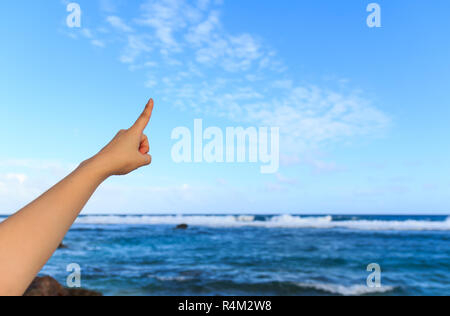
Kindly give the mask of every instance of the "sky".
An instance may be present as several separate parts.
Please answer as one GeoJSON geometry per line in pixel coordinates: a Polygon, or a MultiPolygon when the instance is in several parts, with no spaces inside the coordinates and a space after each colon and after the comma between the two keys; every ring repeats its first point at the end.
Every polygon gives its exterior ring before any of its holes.
{"type": "Polygon", "coordinates": [[[367,6],[373,1],[353,0],[349,1],[173,0],[77,0],[81,10],[81,27],[70,28],[67,24],[67,1],[17,0],[0,2],[0,213],[8,214],[17,211],[73,170],[79,163],[95,154],[120,130],[132,124],[150,97],[155,99],[155,110],[147,134],[151,143],[152,166],[124,177],[111,178],[102,185],[86,207],[84,213],[213,214],[242,213],[349,214],[450,214],[449,86],[450,78],[450,22],[448,15],[450,4],[447,0],[423,1],[377,1],[381,10],[381,27],[369,28],[367,6]],[[195,119],[202,119],[204,127],[216,127],[224,131],[229,127],[278,127],[280,131],[280,166],[274,174],[261,174],[259,163],[176,163],[170,154],[176,141],[171,137],[174,129],[185,126],[193,132],[195,119]]]}

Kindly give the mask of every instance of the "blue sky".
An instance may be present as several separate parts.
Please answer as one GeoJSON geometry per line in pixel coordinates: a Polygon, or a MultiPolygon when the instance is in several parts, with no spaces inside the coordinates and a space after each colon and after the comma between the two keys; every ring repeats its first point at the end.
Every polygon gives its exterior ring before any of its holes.
{"type": "Polygon", "coordinates": [[[317,1],[145,0],[132,2],[121,0],[77,0],[82,10],[81,28],[67,28],[66,1],[20,0],[0,2],[0,144],[0,213],[10,213],[20,208],[72,170],[80,162],[96,153],[119,129],[129,127],[149,97],[155,98],[156,106],[148,133],[154,162],[151,167],[128,176],[108,180],[88,204],[85,213],[402,213],[449,213],[450,198],[448,134],[450,65],[448,1],[434,1],[432,6],[426,1],[377,1],[381,7],[382,28],[369,28],[366,23],[368,1],[317,1]],[[171,157],[171,130],[182,125],[192,129],[195,118],[201,118],[205,127],[254,126],[279,126],[281,135],[280,142],[281,167],[276,174],[260,174],[258,164],[175,164],[171,157]]]}

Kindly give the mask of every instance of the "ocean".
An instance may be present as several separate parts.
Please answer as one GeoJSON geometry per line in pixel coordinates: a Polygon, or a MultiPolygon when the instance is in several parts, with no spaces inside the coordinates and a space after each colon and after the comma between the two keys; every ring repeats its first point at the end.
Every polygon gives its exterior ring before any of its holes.
{"type": "Polygon", "coordinates": [[[181,296],[252,295],[259,296],[282,295],[337,295],[350,296],[373,295],[450,295],[450,217],[444,216],[302,216],[298,215],[230,216],[198,216],[102,215],[94,216],[80,216],[64,240],[67,249],[58,250],[42,271],[40,275],[51,275],[64,285],[69,274],[65,269],[71,262],[81,266],[81,281],[84,288],[100,291],[105,295],[158,295],[181,296]],[[381,287],[369,287],[366,280],[371,273],[366,267],[374,262],[381,268],[381,287]],[[189,228],[185,230],[173,229],[180,224],[188,224],[189,228]]]}

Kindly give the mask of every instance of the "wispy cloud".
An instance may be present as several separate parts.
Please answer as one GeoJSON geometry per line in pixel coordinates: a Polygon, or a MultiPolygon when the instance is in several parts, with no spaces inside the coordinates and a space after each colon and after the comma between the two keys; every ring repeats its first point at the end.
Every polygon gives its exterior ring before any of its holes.
{"type": "MultiPolygon", "coordinates": [[[[101,40],[97,38],[96,37],[91,29],[87,28],[82,28],[79,32],[84,38],[88,39],[93,46],[100,47],[102,48],[105,47],[105,43],[101,40]]],[[[75,33],[71,33],[68,35],[75,39],[76,37],[77,39],[77,34],[75,33]]]]}
{"type": "Polygon", "coordinates": [[[128,35],[127,40],[128,43],[121,56],[120,57],[120,62],[126,63],[133,64],[139,56],[140,57],[144,53],[152,52],[152,47],[147,43],[151,42],[147,36],[143,35],[136,35],[128,35]]]}
{"type": "Polygon", "coordinates": [[[307,149],[325,144],[329,142],[344,141],[353,137],[373,135],[382,133],[390,124],[390,118],[376,107],[358,91],[338,91],[321,88],[317,86],[295,86],[274,92],[270,87],[270,80],[264,80],[265,85],[258,90],[243,80],[217,79],[210,82],[204,81],[198,84],[189,83],[181,84],[173,88],[167,88],[167,93],[171,91],[171,102],[182,108],[189,108],[199,112],[211,114],[245,124],[280,127],[285,154],[303,152],[307,149]]]}
{"type": "Polygon", "coordinates": [[[91,43],[92,45],[103,48],[104,46],[105,48],[105,43],[99,40],[92,40],[91,43]]]}
{"type": "MultiPolygon", "coordinates": [[[[210,67],[219,67],[228,72],[236,72],[248,70],[253,66],[264,67],[271,65],[271,57],[273,52],[263,49],[261,42],[254,36],[246,33],[236,34],[229,34],[221,24],[219,8],[222,1],[200,0],[196,2],[181,0],[149,0],[143,2],[139,5],[138,16],[126,20],[116,15],[109,15],[106,19],[106,26],[120,34],[112,34],[115,39],[122,37],[121,42],[127,43],[119,60],[125,63],[132,64],[133,68],[137,68],[139,63],[145,63],[149,59],[162,58],[166,62],[173,62],[179,59],[184,59],[188,56],[193,55],[197,63],[210,67]],[[152,49],[142,49],[148,47],[150,42],[152,49]],[[155,52],[159,53],[156,57],[155,52]],[[133,33],[132,37],[129,33],[133,33]]],[[[103,1],[101,7],[107,7],[109,13],[115,7],[112,1],[103,1]]],[[[184,61],[178,61],[178,65],[183,65],[184,61]]],[[[88,38],[93,38],[91,33],[88,38]]]]}
{"type": "Polygon", "coordinates": [[[129,32],[133,32],[133,29],[124,22],[120,17],[114,16],[108,16],[106,20],[112,27],[119,31],[128,33],[129,32]]]}
{"type": "Polygon", "coordinates": [[[137,20],[138,24],[151,28],[162,49],[169,50],[175,50],[179,48],[180,44],[176,38],[176,34],[180,31],[185,29],[188,25],[200,21],[201,17],[201,12],[193,6],[184,1],[172,0],[168,0],[156,1],[152,0],[150,1],[145,1],[141,6],[141,15],[137,20]]]}
{"type": "MultiPolygon", "coordinates": [[[[142,69],[147,73],[142,82],[147,88],[157,89],[164,100],[181,110],[190,110],[202,115],[210,115],[227,119],[236,123],[280,127],[282,139],[281,149],[283,155],[292,161],[306,150],[324,145],[330,142],[347,141],[352,138],[380,134],[390,125],[390,118],[360,91],[349,87],[352,81],[336,78],[313,84],[305,82],[295,74],[291,74],[271,47],[261,38],[248,32],[230,33],[221,20],[221,1],[147,0],[139,3],[137,16],[126,19],[117,15],[109,15],[105,22],[111,30],[109,41],[115,40],[124,45],[120,53],[120,61],[129,65],[130,70],[142,69]]],[[[317,169],[335,169],[332,163],[317,163],[317,169]]],[[[94,40],[94,34],[85,30],[85,37],[94,40]]]]}

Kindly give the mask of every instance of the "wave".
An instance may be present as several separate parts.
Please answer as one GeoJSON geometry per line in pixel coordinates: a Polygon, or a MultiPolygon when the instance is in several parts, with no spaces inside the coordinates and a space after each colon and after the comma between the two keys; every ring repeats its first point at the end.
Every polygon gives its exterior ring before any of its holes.
{"type": "MultiPolygon", "coordinates": [[[[253,291],[261,293],[267,290],[282,289],[292,295],[300,295],[304,294],[308,295],[315,294],[320,294],[344,296],[361,296],[383,294],[394,292],[400,289],[399,287],[389,286],[384,286],[377,288],[371,288],[365,285],[353,285],[349,286],[327,283],[312,283],[284,281],[275,281],[263,283],[240,283],[229,280],[212,280],[206,283],[206,287],[225,289],[234,289],[239,290],[243,287],[252,292],[253,291]]],[[[182,276],[164,276],[148,275],[148,277],[153,278],[161,282],[170,282],[179,283],[192,282],[191,285],[195,285],[198,281],[194,277],[182,276]]]]}
{"type": "Polygon", "coordinates": [[[385,286],[377,288],[371,288],[367,286],[361,285],[346,286],[333,284],[309,283],[296,283],[296,286],[306,289],[310,289],[334,295],[351,296],[361,296],[366,295],[381,294],[391,292],[395,290],[395,288],[390,286],[385,286]]]}
{"type": "Polygon", "coordinates": [[[284,215],[269,217],[265,217],[261,220],[254,216],[165,216],[138,216],[134,215],[126,216],[120,216],[110,215],[108,216],[87,216],[79,217],[75,223],[80,224],[113,225],[170,225],[187,224],[191,226],[218,227],[253,227],[276,228],[305,228],[328,229],[339,228],[368,231],[450,231],[450,217],[443,221],[419,220],[378,220],[356,219],[335,221],[332,216],[314,217],[305,217],[289,215],[284,215]]]}

